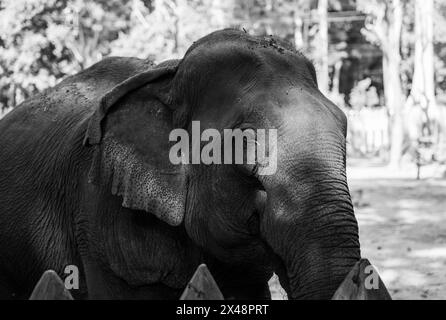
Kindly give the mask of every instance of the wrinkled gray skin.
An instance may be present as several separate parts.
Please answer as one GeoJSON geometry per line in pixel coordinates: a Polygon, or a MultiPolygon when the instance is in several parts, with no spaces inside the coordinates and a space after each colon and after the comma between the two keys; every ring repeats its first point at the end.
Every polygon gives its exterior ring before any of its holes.
{"type": "Polygon", "coordinates": [[[0,122],[0,298],[27,298],[42,272],[54,268],[61,276],[66,265],[78,265],[81,275],[81,289],[72,291],[76,298],[178,298],[198,265],[206,262],[226,298],[269,298],[268,280],[275,270],[290,298],[329,299],[350,269],[360,257],[358,232],[345,175],[345,146],[346,120],[344,114],[319,92],[317,87],[314,68],[303,56],[276,40],[255,38],[237,30],[224,30],[210,34],[194,44],[181,61],[168,61],[154,67],[150,62],[133,58],[108,58],[20,105],[0,122]],[[258,165],[172,165],[169,161],[169,132],[176,127],[191,130],[191,120],[201,120],[201,128],[278,129],[278,167],[275,175],[258,176],[258,165]]]}

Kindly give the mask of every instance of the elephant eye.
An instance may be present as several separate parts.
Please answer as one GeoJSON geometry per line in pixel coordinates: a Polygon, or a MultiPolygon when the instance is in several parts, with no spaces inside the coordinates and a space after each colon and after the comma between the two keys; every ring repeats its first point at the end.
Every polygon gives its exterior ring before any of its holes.
{"type": "Polygon", "coordinates": [[[256,164],[256,147],[257,149],[256,131],[251,128],[243,128],[245,129],[240,129],[242,133],[241,132],[242,137],[241,138],[243,142],[242,147],[235,145],[234,147],[240,150],[235,150],[236,154],[240,158],[242,158],[242,162],[238,161],[237,164],[249,165],[251,166],[256,164]],[[242,155],[239,155],[236,153],[240,153],[242,155]]]}
{"type": "Polygon", "coordinates": [[[225,142],[226,148],[231,148],[232,160],[231,164],[235,164],[238,169],[242,170],[242,172],[249,176],[256,176],[257,161],[256,150],[257,146],[256,135],[256,131],[250,127],[245,127],[241,126],[233,130],[233,137],[230,145],[225,142]]]}
{"type": "Polygon", "coordinates": [[[260,221],[259,214],[255,209],[249,218],[248,218],[246,223],[247,225],[248,231],[250,235],[257,235],[260,231],[260,221]]]}

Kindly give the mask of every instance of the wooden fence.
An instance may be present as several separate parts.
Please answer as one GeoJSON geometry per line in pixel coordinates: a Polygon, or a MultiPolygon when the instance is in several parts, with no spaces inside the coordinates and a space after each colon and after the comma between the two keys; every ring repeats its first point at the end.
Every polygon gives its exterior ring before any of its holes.
{"type": "MultiPolygon", "coordinates": [[[[363,108],[359,110],[343,109],[348,119],[347,146],[347,151],[349,155],[358,156],[383,156],[387,155],[390,148],[390,136],[391,126],[389,116],[386,107],[378,107],[374,108],[363,108]]],[[[446,105],[438,105],[439,111],[438,119],[432,125],[430,135],[426,136],[422,135],[423,116],[423,112],[416,108],[410,110],[406,110],[404,121],[406,139],[405,146],[405,152],[417,152],[419,148],[420,140],[430,139],[433,143],[430,151],[435,154],[436,161],[442,162],[446,162],[446,105]]]]}
{"type": "Polygon", "coordinates": [[[363,155],[378,155],[390,148],[390,142],[389,117],[388,117],[386,108],[363,108],[360,110],[344,110],[348,120],[347,147],[350,154],[363,155]]]}
{"type": "MultiPolygon", "coordinates": [[[[367,277],[373,272],[377,272],[367,259],[360,259],[355,265],[337,290],[333,296],[332,300],[390,300],[391,298],[382,280],[378,276],[379,284],[378,289],[370,288],[366,288],[367,277]]],[[[202,264],[197,269],[180,298],[180,300],[224,300],[223,295],[206,265],[202,264]]],[[[31,294],[30,300],[73,300],[71,294],[65,287],[64,283],[55,271],[49,270],[44,273],[31,294]]]]}

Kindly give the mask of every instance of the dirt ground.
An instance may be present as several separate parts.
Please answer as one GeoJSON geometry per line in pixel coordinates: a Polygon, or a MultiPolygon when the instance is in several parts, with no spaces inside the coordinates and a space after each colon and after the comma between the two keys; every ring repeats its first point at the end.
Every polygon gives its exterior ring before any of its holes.
{"type": "MultiPolygon", "coordinates": [[[[378,270],[393,299],[446,299],[446,179],[442,178],[438,167],[426,167],[422,169],[422,180],[416,180],[416,170],[413,166],[397,171],[377,166],[366,167],[362,166],[350,166],[348,170],[349,184],[359,225],[362,256],[370,260],[378,270]]],[[[273,299],[282,299],[287,298],[275,277],[270,282],[273,299]]]]}

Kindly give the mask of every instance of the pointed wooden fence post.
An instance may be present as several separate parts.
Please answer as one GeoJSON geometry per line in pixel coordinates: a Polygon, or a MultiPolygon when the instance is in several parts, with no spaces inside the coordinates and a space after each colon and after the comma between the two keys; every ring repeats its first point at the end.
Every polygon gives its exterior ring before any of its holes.
{"type": "Polygon", "coordinates": [[[341,284],[333,296],[331,300],[391,300],[391,297],[377,271],[370,263],[367,259],[362,259],[357,262],[341,284]],[[378,281],[376,289],[372,287],[368,288],[366,286],[367,277],[376,277],[373,279],[378,281]],[[369,265],[368,272],[365,270],[369,265]]]}
{"type": "Polygon", "coordinates": [[[29,299],[30,300],[73,300],[73,299],[70,293],[65,287],[64,283],[54,270],[50,270],[45,271],[35,287],[29,299]]]}
{"type": "Polygon", "coordinates": [[[205,264],[201,264],[197,269],[180,298],[180,300],[224,300],[224,298],[209,270],[205,264]]]}

